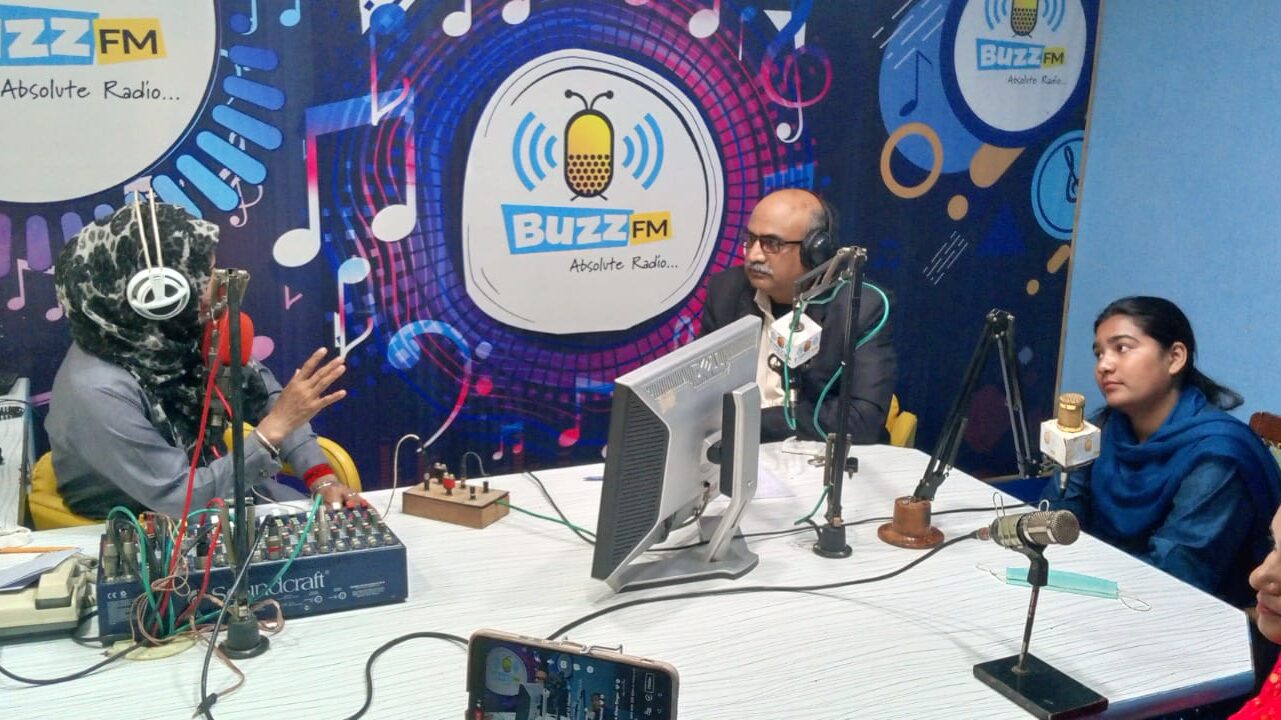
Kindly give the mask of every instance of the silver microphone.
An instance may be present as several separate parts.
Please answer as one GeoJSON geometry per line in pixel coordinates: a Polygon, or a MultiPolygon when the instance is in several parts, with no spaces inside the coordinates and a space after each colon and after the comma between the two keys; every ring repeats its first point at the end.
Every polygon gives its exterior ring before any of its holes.
{"type": "Polygon", "coordinates": [[[1074,543],[1080,535],[1080,526],[1077,518],[1072,512],[1065,510],[1057,511],[1037,511],[1016,515],[1007,515],[994,520],[989,526],[978,531],[978,538],[983,539],[990,539],[1007,548],[1017,549],[1032,546],[1044,546],[1053,544],[1066,545],[1074,543]]]}

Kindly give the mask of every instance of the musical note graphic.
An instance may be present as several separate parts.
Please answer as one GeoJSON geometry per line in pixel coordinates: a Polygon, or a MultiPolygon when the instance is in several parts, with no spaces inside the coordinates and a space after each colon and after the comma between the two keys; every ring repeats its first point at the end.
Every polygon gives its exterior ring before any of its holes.
{"type": "Polygon", "coordinates": [[[369,37],[370,47],[370,92],[371,114],[370,124],[376,126],[381,119],[404,102],[410,97],[410,82],[408,77],[401,78],[401,87],[399,92],[387,105],[380,105],[379,101],[376,38],[377,33],[370,33],[369,37]]]}
{"type": "Polygon", "coordinates": [[[462,9],[449,13],[442,22],[442,30],[448,35],[452,37],[460,37],[465,34],[470,30],[472,23],[472,0],[464,0],[464,4],[462,9]]]}
{"type": "Polygon", "coordinates": [[[238,177],[233,177],[230,181],[230,185],[235,189],[239,199],[239,203],[237,209],[240,215],[234,215],[229,218],[229,223],[234,227],[242,227],[247,223],[248,217],[248,209],[253,207],[260,203],[264,196],[264,191],[261,185],[251,185],[257,192],[256,197],[250,202],[246,202],[244,193],[242,187],[244,182],[238,177]]]}
{"type": "Polygon", "coordinates": [[[1067,202],[1074,204],[1077,202],[1077,196],[1079,184],[1079,178],[1076,171],[1075,162],[1075,155],[1070,145],[1063,146],[1063,154],[1067,168],[1068,173],[1066,182],[1065,195],[1067,202]]]}
{"type": "Polygon", "coordinates": [[[294,6],[283,11],[280,16],[280,22],[283,26],[290,27],[294,27],[300,22],[301,16],[301,0],[295,0],[294,6]]]}
{"type": "Polygon", "coordinates": [[[250,0],[251,11],[249,16],[239,13],[232,14],[229,20],[229,25],[233,31],[245,36],[253,34],[258,29],[258,0],[250,0]]]}
{"type": "Polygon", "coordinates": [[[913,97],[904,104],[900,109],[899,113],[900,117],[906,117],[917,109],[920,97],[919,90],[919,72],[921,60],[933,68],[933,63],[919,50],[914,50],[914,90],[913,97]]]}
{"type": "MultiPolygon", "coordinates": [[[[17,311],[25,307],[27,300],[25,275],[29,272],[34,272],[52,277],[55,270],[51,267],[43,271],[34,271],[26,259],[20,258],[15,261],[19,287],[18,295],[8,300],[7,305],[9,310],[17,311]]],[[[52,322],[61,319],[63,315],[63,309],[55,303],[54,307],[46,311],[45,319],[52,322]]]]}
{"type": "Polygon", "coordinates": [[[792,11],[765,10],[765,14],[780,31],[767,47],[759,75],[763,90],[771,102],[784,108],[798,110],[811,106],[825,98],[831,87],[833,75],[830,60],[822,49],[805,44],[806,23],[813,6],[813,0],[795,0],[792,11]],[[821,85],[812,97],[800,92],[795,100],[785,96],[776,85],[776,78],[782,78],[785,87],[788,79],[798,77],[813,81],[806,84],[810,87],[821,85]],[[806,72],[801,72],[799,65],[806,58],[818,67],[806,72]],[[787,44],[792,44],[792,51],[785,52],[787,44]]]}
{"type": "Polygon", "coordinates": [[[275,345],[274,341],[269,337],[255,334],[251,347],[251,357],[261,362],[269,357],[274,353],[275,345]]]}
{"type": "Polygon", "coordinates": [[[290,309],[292,305],[303,297],[303,293],[298,293],[297,295],[291,296],[289,287],[286,284],[283,289],[284,291],[284,306],[286,310],[290,309]]]}
{"type": "Polygon", "coordinates": [[[416,162],[416,147],[414,129],[413,114],[406,110],[402,124],[405,129],[405,137],[403,153],[405,160],[405,202],[391,204],[379,210],[375,215],[371,224],[372,234],[379,240],[385,242],[396,242],[408,236],[417,225],[416,162]]]}
{"type": "Polygon", "coordinates": [[[366,319],[365,329],[354,341],[347,338],[346,329],[346,317],[345,287],[363,282],[370,274],[370,263],[364,257],[350,257],[340,265],[337,275],[338,286],[338,309],[333,318],[333,330],[334,344],[340,358],[346,358],[347,354],[371,335],[374,327],[374,319],[372,315],[366,319]]]}
{"type": "Polygon", "coordinates": [[[713,7],[699,10],[692,15],[688,23],[688,31],[693,37],[702,39],[710,36],[718,30],[720,23],[720,0],[713,0],[713,7]]]}
{"type": "Polygon", "coordinates": [[[504,456],[508,438],[513,440],[510,450],[513,456],[523,454],[524,450],[523,422],[519,422],[504,424],[500,430],[500,440],[498,448],[491,456],[493,460],[497,461],[501,460],[504,456]]]}
{"type": "Polygon", "coordinates": [[[798,66],[795,62],[791,63],[793,74],[793,81],[796,90],[797,112],[798,123],[794,131],[790,123],[783,121],[779,122],[776,127],[776,135],[781,142],[792,143],[799,140],[804,130],[804,107],[800,104],[802,97],[801,79],[798,66]]]}
{"type": "MultiPolygon", "coordinates": [[[[306,226],[285,231],[273,245],[273,257],[278,264],[288,267],[299,267],[312,260],[318,253],[321,245],[318,152],[318,137],[350,129],[371,122],[375,100],[385,108],[395,100],[390,93],[382,93],[377,97],[365,96],[312,107],[305,111],[305,152],[307,183],[308,219],[306,226]]],[[[402,103],[406,136],[405,160],[406,164],[406,203],[391,205],[378,211],[372,223],[375,237],[386,242],[398,240],[408,235],[416,224],[416,160],[414,146],[412,103],[402,103]]]]}
{"type": "Polygon", "coordinates": [[[459,383],[459,390],[454,406],[446,419],[433,435],[421,446],[425,448],[431,445],[452,423],[459,413],[466,399],[471,383],[473,364],[472,353],[465,339],[450,325],[441,321],[426,320],[411,322],[400,328],[388,343],[387,350],[387,360],[392,367],[402,370],[407,370],[413,367],[423,355],[416,337],[426,334],[435,334],[443,336],[453,342],[463,359],[463,375],[459,383]]]}
{"type": "Polygon", "coordinates": [[[530,14],[531,8],[531,0],[509,0],[503,6],[501,14],[504,21],[511,25],[521,24],[527,20],[530,14]]]}
{"type": "Polygon", "coordinates": [[[559,437],[558,442],[561,447],[569,447],[577,443],[581,436],[582,408],[583,399],[586,394],[601,395],[607,396],[612,392],[613,382],[599,381],[584,377],[575,377],[575,420],[573,426],[563,431],[559,437]]]}

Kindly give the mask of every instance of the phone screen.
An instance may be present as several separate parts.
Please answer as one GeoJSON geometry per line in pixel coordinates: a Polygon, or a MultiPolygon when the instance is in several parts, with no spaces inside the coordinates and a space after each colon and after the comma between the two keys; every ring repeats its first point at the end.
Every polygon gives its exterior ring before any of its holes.
{"type": "Polygon", "coordinates": [[[538,647],[516,642],[474,635],[469,655],[468,682],[468,720],[665,720],[669,718],[672,699],[671,677],[663,670],[538,647]]]}

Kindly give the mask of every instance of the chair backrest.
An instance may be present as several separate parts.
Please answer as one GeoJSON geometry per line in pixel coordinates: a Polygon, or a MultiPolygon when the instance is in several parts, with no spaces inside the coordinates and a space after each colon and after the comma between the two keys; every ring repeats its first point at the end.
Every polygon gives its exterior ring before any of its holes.
{"type": "MultiPolygon", "coordinates": [[[[349,488],[358,492],[362,491],[362,485],[358,470],[353,460],[344,448],[329,438],[318,436],[317,441],[337,479],[349,488]]],[[[281,468],[285,474],[295,477],[302,477],[297,470],[287,463],[281,468]]],[[[230,446],[231,435],[229,427],[224,430],[224,444],[230,446]]],[[[246,424],[245,429],[246,435],[252,431],[252,426],[246,424]]]]}
{"type": "Polygon", "coordinates": [[[36,463],[32,469],[31,479],[32,485],[28,498],[30,514],[36,529],[41,530],[95,524],[97,521],[75,513],[66,505],[58,491],[56,477],[54,471],[51,452],[46,452],[36,463]]]}
{"type": "Polygon", "coordinates": [[[914,447],[918,419],[915,414],[902,410],[896,395],[892,395],[885,426],[890,436],[890,444],[899,447],[914,447]]]}
{"type": "MultiPolygon", "coordinates": [[[[99,521],[74,513],[65,503],[58,490],[57,481],[53,466],[51,452],[47,452],[33,465],[31,477],[32,486],[28,498],[28,505],[33,522],[37,530],[43,530],[93,524],[99,521]]],[[[361,481],[354,462],[348,453],[339,445],[328,438],[318,437],[318,442],[338,480],[357,492],[362,490],[361,481]]],[[[286,465],[283,470],[290,475],[297,475],[293,468],[286,465]]],[[[224,439],[229,440],[229,434],[224,439]]]]}
{"type": "Polygon", "coordinates": [[[1255,412],[1250,419],[1250,427],[1265,443],[1281,464],[1281,416],[1266,412],[1255,412]]]}

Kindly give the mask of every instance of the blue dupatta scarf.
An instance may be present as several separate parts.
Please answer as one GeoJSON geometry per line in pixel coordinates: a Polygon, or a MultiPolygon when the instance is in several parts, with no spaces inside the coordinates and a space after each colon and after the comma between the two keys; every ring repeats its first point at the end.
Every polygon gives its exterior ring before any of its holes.
{"type": "Polygon", "coordinates": [[[1223,411],[1210,405],[1200,389],[1188,386],[1182,389],[1176,406],[1161,427],[1144,442],[1138,443],[1128,418],[1120,413],[1112,413],[1102,430],[1101,453],[1092,468],[1092,493],[1095,514],[1104,516],[1121,536],[1131,538],[1151,533],[1163,522],[1183,478],[1204,460],[1221,459],[1233,463],[1247,486],[1255,511],[1255,528],[1266,528],[1281,501],[1281,469],[1259,439],[1245,424],[1223,411]]]}

